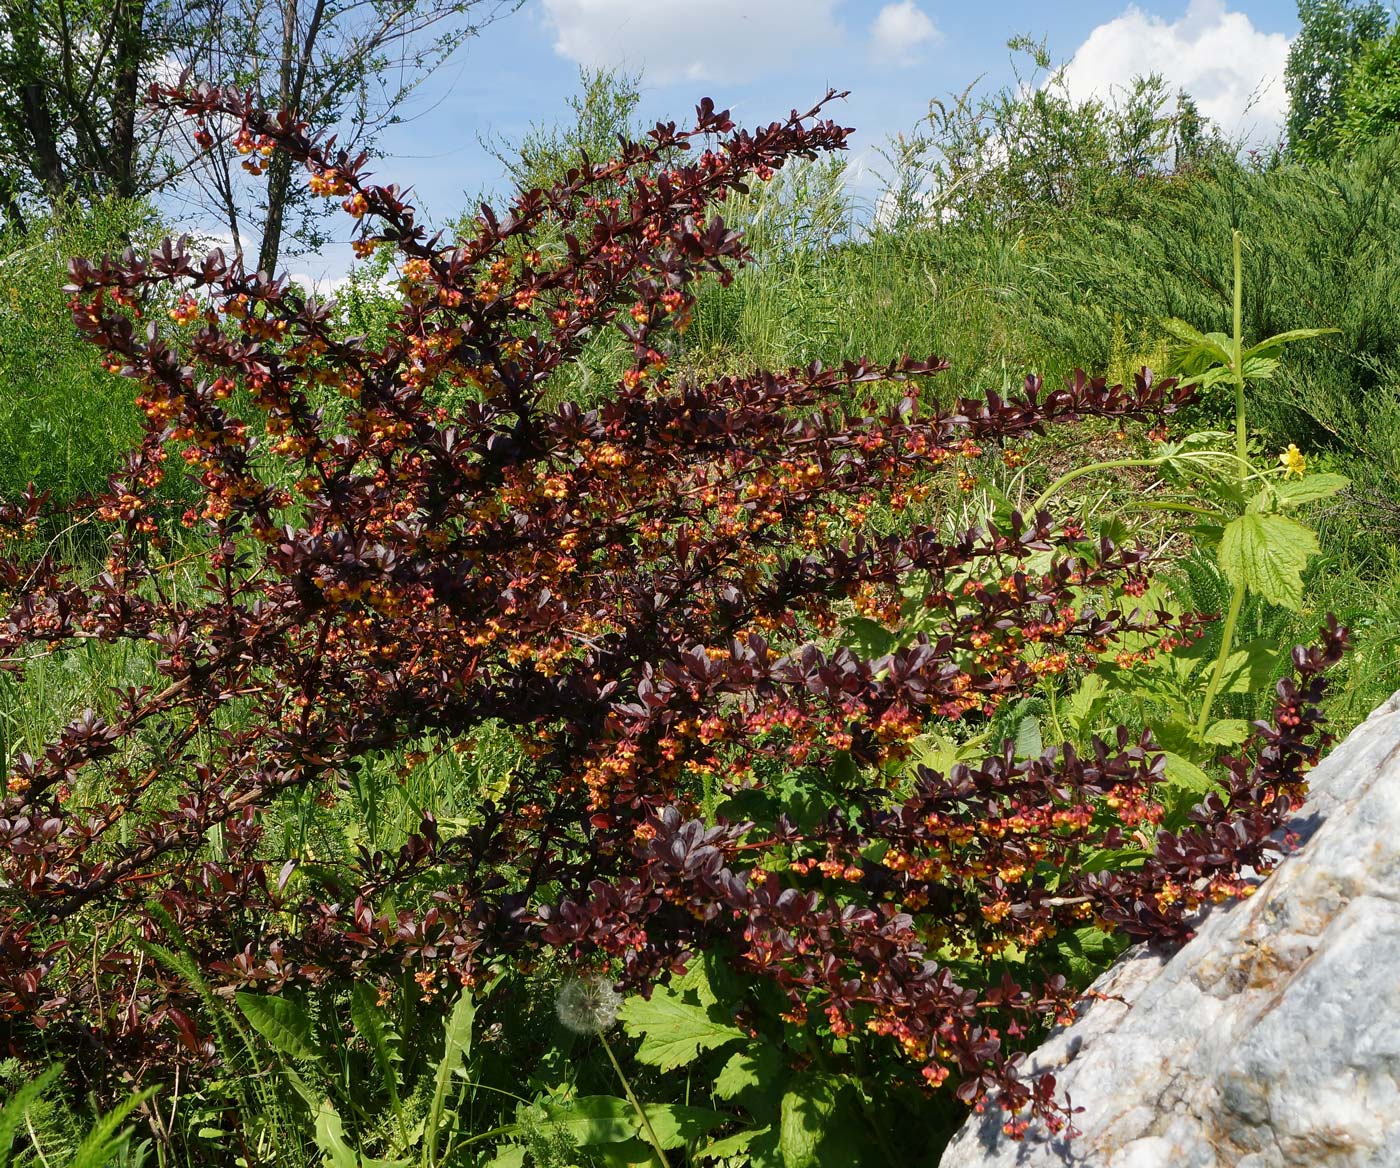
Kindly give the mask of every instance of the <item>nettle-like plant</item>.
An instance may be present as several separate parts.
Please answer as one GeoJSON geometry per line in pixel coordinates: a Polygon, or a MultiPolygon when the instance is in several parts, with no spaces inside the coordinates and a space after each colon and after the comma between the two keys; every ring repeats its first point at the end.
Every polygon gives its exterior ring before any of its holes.
{"type": "Polygon", "coordinates": [[[275,279],[169,241],[152,255],[72,263],[73,320],[138,391],[146,435],[94,510],[110,553],[100,572],[61,564],[26,536],[45,511],[33,496],[0,512],[14,545],[0,572],[9,602],[0,637],[7,669],[91,642],[147,646],[152,679],[79,716],[43,749],[11,759],[0,821],[0,1014],[8,1043],[23,1049],[38,1027],[127,1071],[215,1057],[199,995],[152,946],[178,945],[224,994],[414,976],[426,995],[481,983],[500,960],[552,948],[643,990],[706,952],[783,996],[788,1023],[839,1044],[892,1044],[914,1079],[1063,1122],[1051,1077],[1025,1083],[1005,1042],[1074,1006],[1055,939],[1099,924],[1135,938],[1181,939],[1200,903],[1240,891],[1242,866],[1268,867],[1269,846],[1320,747],[1320,674],[1342,649],[1341,631],[1293,657],[1299,680],[1281,682],[1274,725],[1261,724],[1179,832],[1159,832],[1165,764],[1146,733],[1020,758],[1009,744],[944,774],[916,764],[913,741],[930,725],[979,725],[1050,676],[1107,659],[1131,663],[1190,635],[1191,621],[1139,609],[1151,555],[1089,538],[1078,522],[1043,512],[955,535],[921,522],[879,539],[862,530],[877,500],[900,512],[927,496],[941,465],[1086,417],[1159,421],[1191,392],[1143,373],[1130,388],[1085,378],[931,408],[920,395],[939,360],[799,368],[696,383],[668,375],[663,333],[687,320],[701,275],[727,281],[746,253],[716,207],[793,159],[842,148],[849,132],[811,110],[750,134],[705,100],[690,131],[664,124],[602,165],[585,160],[555,189],[528,191],[457,243],[427,237],[397,187],[370,184],[358,159],[228,90],[159,92],[213,130],[231,124],[251,161],[282,150],[361,223],[357,250],[393,249],[403,306],[382,346],[345,334],[331,307],[275,279]],[[525,760],[469,823],[448,832],[430,818],[397,854],[364,853],[337,866],[286,854],[264,828],[293,800],[335,802],[360,767],[396,748],[413,760],[463,744],[487,723],[518,738],[525,760]],[[549,401],[550,381],[610,322],[632,344],[633,364],[596,409],[549,401]],[[174,588],[163,480],[175,467],[198,483],[181,557],[202,571],[174,588]],[[913,595],[920,630],[879,655],[852,649],[851,617],[899,629],[913,595]],[[1139,841],[1138,867],[1083,863],[1139,841]]]}

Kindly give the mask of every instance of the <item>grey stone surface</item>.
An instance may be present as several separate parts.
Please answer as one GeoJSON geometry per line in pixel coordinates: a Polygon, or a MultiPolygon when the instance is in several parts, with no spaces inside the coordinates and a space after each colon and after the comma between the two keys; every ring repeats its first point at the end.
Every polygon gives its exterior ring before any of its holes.
{"type": "Polygon", "coordinates": [[[1100,978],[1094,989],[1123,1000],[1090,1002],[1074,1024],[1052,1035],[1030,1061],[1031,1070],[1052,1070],[1077,1107],[1081,1136],[1069,1141],[1031,1137],[1019,1144],[1001,1135],[1001,1115],[972,1116],[945,1152],[941,1168],[1046,1168],[1069,1164],[1115,1168],[1362,1168],[1400,1167],[1400,695],[1395,695],[1329,754],[1311,775],[1310,797],[1293,826],[1306,841],[1247,899],[1208,912],[1194,938],[1168,960],[1135,949],[1100,978]]]}

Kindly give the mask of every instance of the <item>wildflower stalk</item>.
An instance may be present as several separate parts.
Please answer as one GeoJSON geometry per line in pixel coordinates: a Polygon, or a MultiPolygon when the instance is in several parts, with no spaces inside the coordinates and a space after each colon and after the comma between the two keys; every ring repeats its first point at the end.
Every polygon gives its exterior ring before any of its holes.
{"type": "Polygon", "coordinates": [[[660,1168],[669,1168],[669,1163],[654,1130],[644,1109],[639,1102],[608,1041],[605,1032],[600,1030],[598,1036],[624,1090],[626,1097],[641,1121],[648,1141],[660,1168]]]}
{"type": "MultiPolygon", "coordinates": [[[[1236,228],[1233,233],[1233,258],[1234,266],[1232,374],[1235,386],[1236,408],[1236,451],[1241,482],[1248,476],[1247,425],[1242,333],[1242,279],[1241,232],[1236,228]]],[[[1245,585],[1242,579],[1234,586],[1218,653],[1195,726],[1195,736],[1198,741],[1203,739],[1208,727],[1213,703],[1222,685],[1246,591],[1245,585]]]]}
{"type": "Polygon", "coordinates": [[[612,986],[600,975],[573,977],[564,983],[556,998],[556,1011],[564,1026],[578,1034],[596,1034],[623,1088],[626,1097],[639,1119],[660,1168],[670,1168],[669,1163],[646,1113],[636,1096],[606,1036],[606,1032],[617,1020],[621,998],[612,986]]]}

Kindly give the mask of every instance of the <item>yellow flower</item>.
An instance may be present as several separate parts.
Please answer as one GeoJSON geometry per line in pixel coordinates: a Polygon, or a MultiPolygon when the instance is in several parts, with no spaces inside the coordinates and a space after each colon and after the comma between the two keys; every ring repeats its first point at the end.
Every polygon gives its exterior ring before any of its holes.
{"type": "Polygon", "coordinates": [[[1300,478],[1304,475],[1306,468],[1306,459],[1294,444],[1290,443],[1286,451],[1279,455],[1279,461],[1285,469],[1285,478],[1300,478]]]}

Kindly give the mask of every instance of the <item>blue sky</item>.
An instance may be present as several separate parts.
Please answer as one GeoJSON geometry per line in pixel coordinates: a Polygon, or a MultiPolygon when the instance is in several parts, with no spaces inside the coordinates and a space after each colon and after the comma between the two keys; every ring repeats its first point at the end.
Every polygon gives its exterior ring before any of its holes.
{"type": "MultiPolygon", "coordinates": [[[[498,184],[500,165],[479,146],[479,135],[517,140],[534,124],[547,124],[567,115],[567,98],[577,90],[579,66],[616,66],[643,73],[642,117],[686,119],[699,97],[711,96],[744,123],[766,122],[817,100],[829,85],[852,92],[833,115],[858,131],[850,144],[858,160],[875,162],[874,149],[895,132],[912,128],[934,98],[960,91],[975,81],[994,89],[1014,77],[1005,42],[1016,33],[1046,38],[1055,60],[1069,63],[1067,78],[1075,94],[1102,93],[1140,73],[1160,70],[1174,86],[1187,89],[1228,132],[1261,141],[1276,139],[1286,105],[1282,84],[1283,60],[1298,23],[1294,0],[1093,0],[1070,4],[923,0],[527,0],[519,11],[491,25],[425,82],[410,104],[411,119],[386,131],[379,145],[387,154],[374,168],[384,179],[415,188],[418,203],[440,222],[461,209],[472,194],[498,184]]],[[[317,277],[339,275],[344,250],[332,247],[323,256],[289,260],[289,266],[317,277]]]]}

